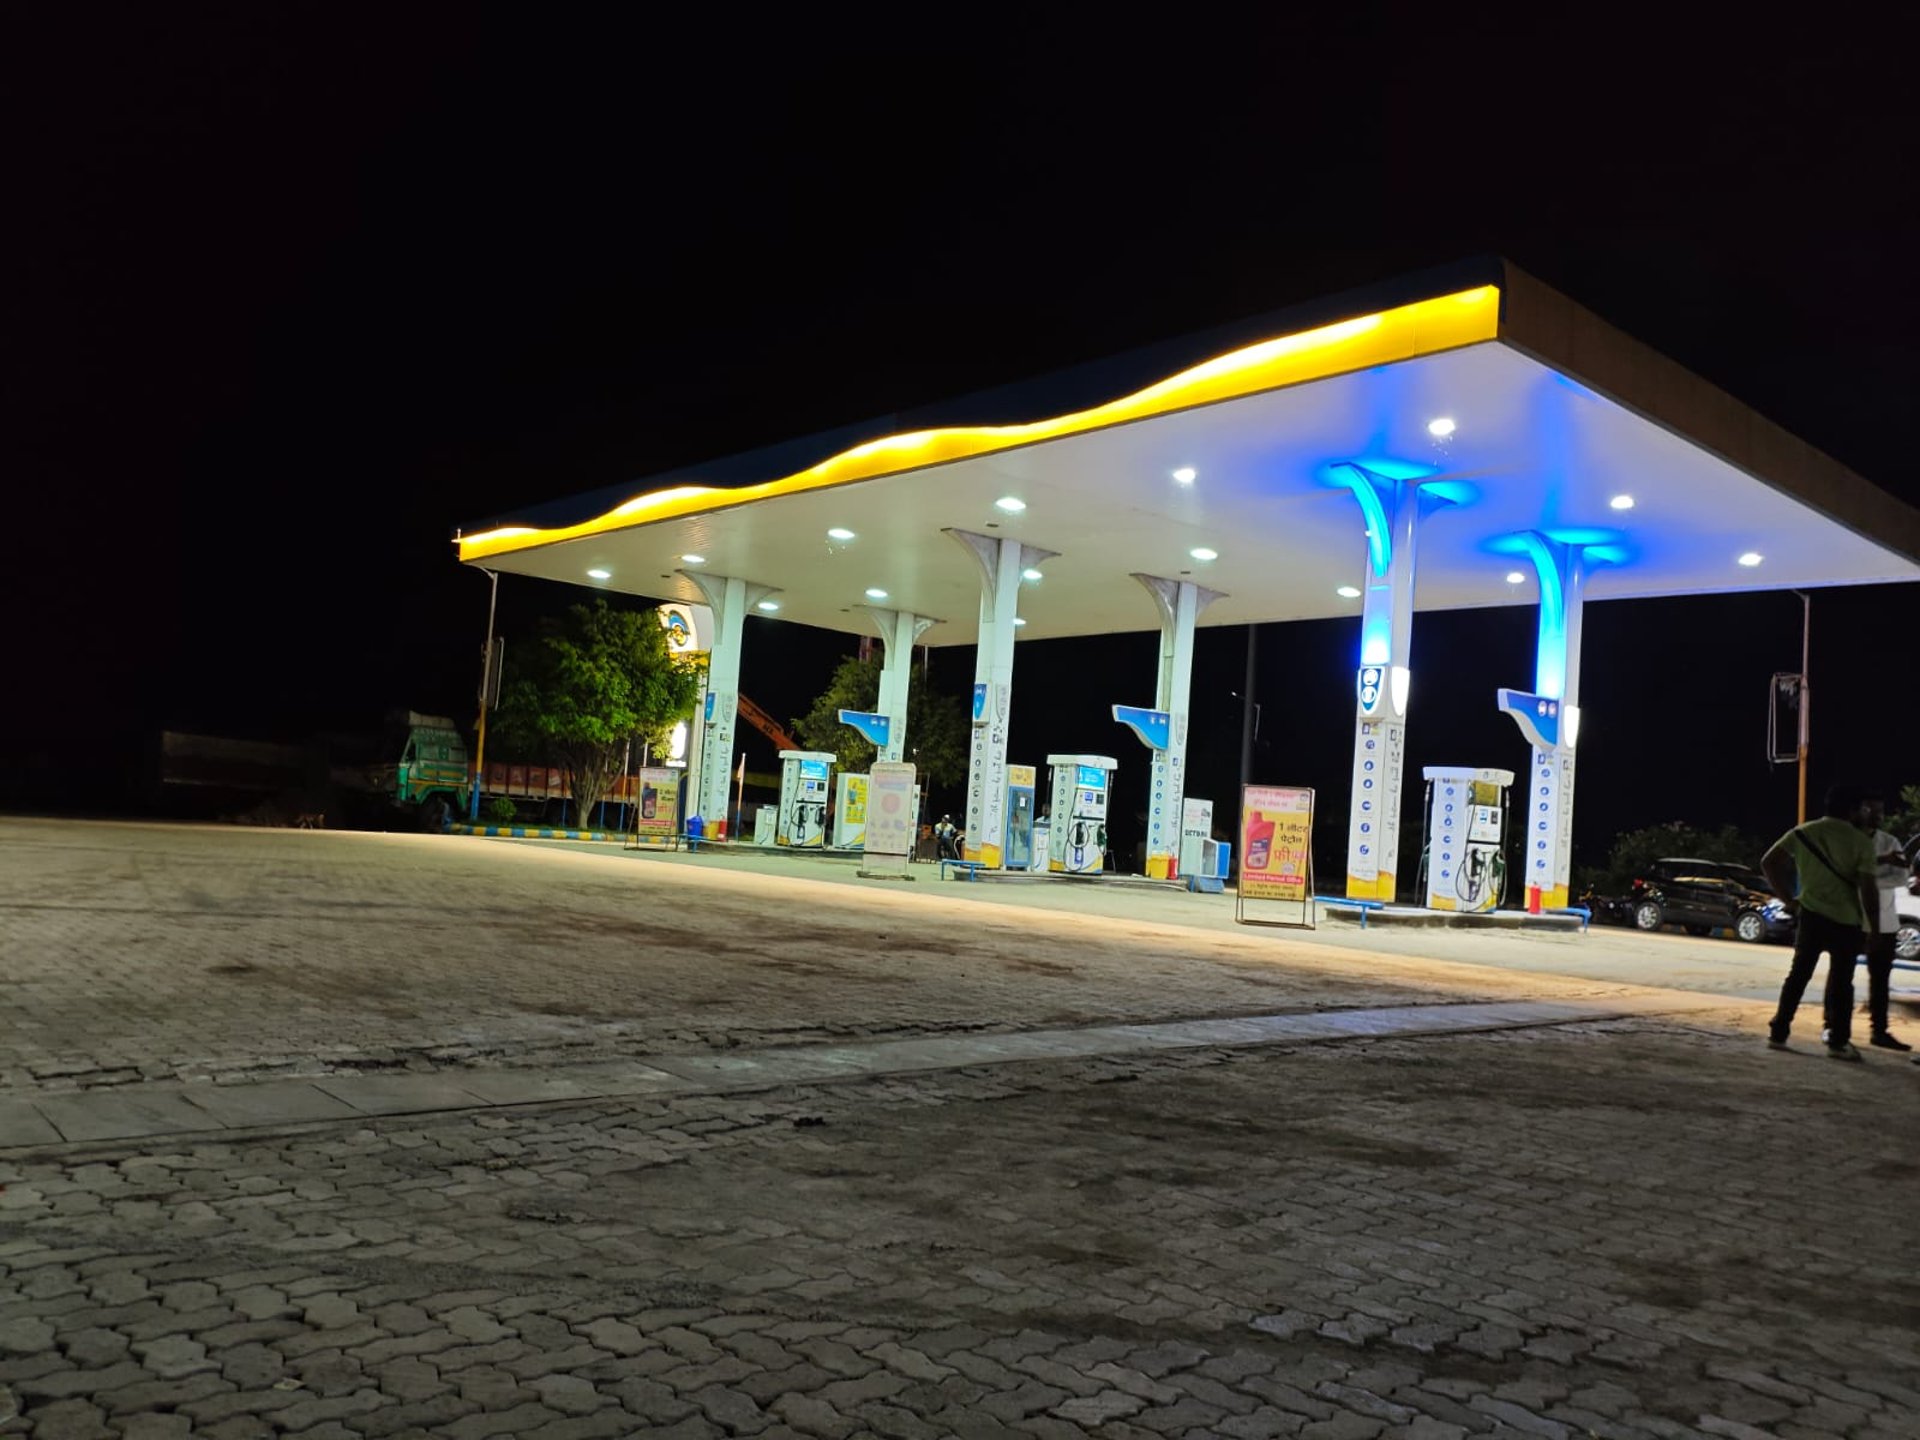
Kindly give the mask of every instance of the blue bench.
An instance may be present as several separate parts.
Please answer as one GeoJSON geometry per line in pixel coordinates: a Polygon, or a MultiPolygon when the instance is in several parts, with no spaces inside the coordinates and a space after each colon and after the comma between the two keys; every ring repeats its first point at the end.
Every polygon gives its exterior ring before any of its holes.
{"type": "Polygon", "coordinates": [[[1583,934],[1590,926],[1592,912],[1589,908],[1578,906],[1566,906],[1547,910],[1543,913],[1559,915],[1578,916],[1581,920],[1583,934]]]}
{"type": "Polygon", "coordinates": [[[970,882],[977,880],[978,873],[987,867],[981,862],[944,858],[938,861],[941,880],[947,879],[949,868],[965,872],[965,878],[970,882]]]}
{"type": "Polygon", "coordinates": [[[1388,902],[1342,897],[1315,896],[1314,900],[1317,905],[1332,909],[1345,908],[1359,911],[1361,928],[1366,930],[1369,912],[1385,910],[1388,902]]]}

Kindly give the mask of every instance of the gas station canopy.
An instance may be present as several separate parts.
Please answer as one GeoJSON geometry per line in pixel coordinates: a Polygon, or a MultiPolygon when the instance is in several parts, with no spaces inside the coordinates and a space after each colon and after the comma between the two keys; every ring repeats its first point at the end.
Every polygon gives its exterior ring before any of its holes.
{"type": "Polygon", "coordinates": [[[1200,335],[1042,380],[504,518],[459,538],[460,559],[493,569],[658,599],[700,600],[685,571],[746,577],[775,591],[759,608],[787,620],[865,635],[870,605],[938,618],[922,644],[973,644],[978,630],[981,573],[972,554],[941,536],[948,528],[1015,539],[1057,555],[1029,572],[1019,605],[1023,640],[1152,629],[1155,609],[1127,575],[1186,578],[1222,594],[1199,623],[1219,625],[1358,615],[1371,535],[1385,530],[1362,475],[1412,481],[1452,503],[1423,527],[1416,608],[1446,610],[1535,602],[1538,579],[1515,559],[1526,531],[1585,547],[1599,562],[1586,586],[1589,600],[1920,580],[1920,514],[1503,261],[1481,261],[1200,335]]]}

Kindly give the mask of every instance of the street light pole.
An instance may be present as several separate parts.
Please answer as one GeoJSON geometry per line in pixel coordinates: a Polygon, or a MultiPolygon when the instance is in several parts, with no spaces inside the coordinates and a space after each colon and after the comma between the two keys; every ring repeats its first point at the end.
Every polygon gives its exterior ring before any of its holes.
{"type": "Polygon", "coordinates": [[[483,570],[491,579],[486,643],[483,655],[483,668],[479,694],[476,751],[470,795],[470,820],[477,821],[483,777],[489,692],[493,676],[494,654],[494,630],[497,593],[498,572],[483,570]]]}
{"type": "Polygon", "coordinates": [[[1254,698],[1257,664],[1257,627],[1250,623],[1247,628],[1244,678],[1242,696],[1242,722],[1240,756],[1240,783],[1243,788],[1251,783],[1254,745],[1257,728],[1257,706],[1254,698]]]}
{"type": "Polygon", "coordinates": [[[1797,824],[1804,825],[1807,819],[1808,758],[1810,739],[1810,652],[1811,598],[1809,593],[1795,591],[1803,601],[1803,644],[1799,691],[1797,752],[1798,770],[1797,824]]]}

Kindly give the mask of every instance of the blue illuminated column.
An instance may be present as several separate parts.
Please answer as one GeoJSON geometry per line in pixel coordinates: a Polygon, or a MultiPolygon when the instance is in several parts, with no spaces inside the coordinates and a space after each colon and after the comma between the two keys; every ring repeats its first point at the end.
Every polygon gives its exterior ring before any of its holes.
{"type": "Polygon", "coordinates": [[[884,658],[876,710],[888,720],[887,741],[879,747],[879,759],[890,763],[904,759],[908,701],[913,651],[920,636],[938,621],[905,611],[866,606],[867,611],[883,642],[884,658]]]}
{"type": "Polygon", "coordinates": [[[1181,837],[1194,632],[1198,614],[1223,594],[1188,582],[1137,573],[1132,576],[1154,597],[1162,618],[1155,709],[1144,717],[1124,706],[1115,706],[1115,717],[1133,726],[1152,752],[1147,842],[1147,875],[1153,878],[1169,878],[1175,871],[1181,837]]]}
{"type": "Polygon", "coordinates": [[[703,817],[709,836],[724,828],[730,801],[729,785],[734,761],[733,741],[738,710],[739,675],[744,617],[749,610],[775,591],[773,587],[736,577],[684,570],[677,572],[696,583],[713,613],[714,625],[703,714],[704,728],[699,754],[699,771],[691,813],[703,817]]]}
{"type": "Polygon", "coordinates": [[[1527,909],[1533,912],[1566,908],[1569,898],[1576,741],[1579,728],[1579,676],[1584,584],[1590,561],[1602,559],[1602,548],[1560,542],[1530,531],[1514,539],[1534,564],[1540,585],[1535,691],[1498,690],[1498,705],[1515,719],[1532,747],[1531,765],[1516,808],[1522,819],[1523,869],[1527,909]]]}
{"type": "Polygon", "coordinates": [[[1405,722],[1410,686],[1410,650],[1418,537],[1422,518],[1452,499],[1422,489],[1417,480],[1390,478],[1355,463],[1338,467],[1337,479],[1353,491],[1366,521],[1368,546],[1359,667],[1356,677],[1356,722],[1345,893],[1350,898],[1392,901],[1396,898],[1399,827],[1404,761],[1405,722]]]}
{"type": "Polygon", "coordinates": [[[1057,554],[1008,539],[955,529],[944,531],[965,547],[979,565],[983,579],[972,713],[973,734],[969,765],[964,848],[965,857],[996,869],[1003,866],[1007,802],[1006,748],[1010,709],[1016,615],[1023,571],[1057,554]]]}

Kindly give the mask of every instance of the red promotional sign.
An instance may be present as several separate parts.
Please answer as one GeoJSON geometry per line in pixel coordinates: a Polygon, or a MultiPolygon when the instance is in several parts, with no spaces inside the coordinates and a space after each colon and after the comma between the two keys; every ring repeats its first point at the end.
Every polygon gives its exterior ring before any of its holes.
{"type": "Polygon", "coordinates": [[[1311,924],[1312,876],[1312,823],[1314,791],[1306,787],[1243,786],[1240,841],[1241,858],[1236,916],[1242,923],[1311,924]],[[1300,921],[1247,921],[1247,906],[1277,901],[1301,907],[1300,921]]]}

